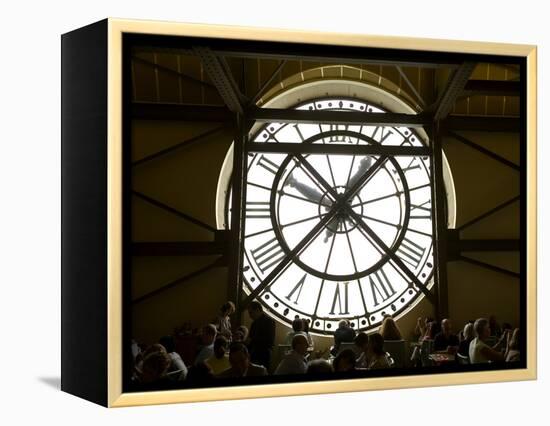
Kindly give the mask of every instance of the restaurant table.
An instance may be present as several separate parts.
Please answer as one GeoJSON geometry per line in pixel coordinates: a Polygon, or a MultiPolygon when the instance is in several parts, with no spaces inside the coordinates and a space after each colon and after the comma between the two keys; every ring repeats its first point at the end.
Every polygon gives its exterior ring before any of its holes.
{"type": "Polygon", "coordinates": [[[455,363],[456,357],[454,354],[444,353],[433,353],[429,355],[429,359],[434,362],[435,365],[439,365],[451,363],[455,363]]]}

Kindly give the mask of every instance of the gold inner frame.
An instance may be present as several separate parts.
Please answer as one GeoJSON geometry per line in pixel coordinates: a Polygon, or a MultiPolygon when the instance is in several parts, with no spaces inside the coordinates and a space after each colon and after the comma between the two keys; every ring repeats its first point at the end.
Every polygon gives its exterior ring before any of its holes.
{"type": "Polygon", "coordinates": [[[107,325],[108,345],[108,407],[116,407],[155,404],[284,396],[419,387],[512,381],[536,379],[536,324],[537,225],[536,194],[536,101],[537,53],[536,46],[530,45],[365,35],[231,26],[114,19],[108,18],[108,171],[107,185],[108,257],[107,261],[108,277],[107,325]],[[526,369],[387,377],[275,384],[165,391],[122,393],[122,37],[123,33],[134,33],[179,36],[210,37],[264,41],[315,43],[319,44],[449,52],[516,56],[527,58],[527,189],[527,266],[527,358],[526,369]]]}

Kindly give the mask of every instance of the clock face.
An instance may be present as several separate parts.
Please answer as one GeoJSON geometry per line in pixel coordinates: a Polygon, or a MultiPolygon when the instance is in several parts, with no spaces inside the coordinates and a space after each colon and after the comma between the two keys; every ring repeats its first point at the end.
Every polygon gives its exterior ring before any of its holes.
{"type": "MultiPolygon", "coordinates": [[[[433,271],[430,162],[428,157],[364,155],[248,153],[244,251],[242,271],[245,290],[248,294],[267,280],[268,284],[257,296],[271,314],[290,325],[296,317],[309,319],[311,332],[329,334],[336,330],[341,319],[348,319],[356,330],[367,330],[379,325],[385,314],[397,315],[422,296],[421,287],[430,288],[433,271]]],[[[261,128],[250,140],[259,143],[346,144],[365,145],[424,146],[419,136],[410,128],[349,125],[270,123],[261,128]]],[[[296,109],[349,110],[385,113],[380,108],[362,101],[337,98],[318,100],[300,105],[296,109]]]]}

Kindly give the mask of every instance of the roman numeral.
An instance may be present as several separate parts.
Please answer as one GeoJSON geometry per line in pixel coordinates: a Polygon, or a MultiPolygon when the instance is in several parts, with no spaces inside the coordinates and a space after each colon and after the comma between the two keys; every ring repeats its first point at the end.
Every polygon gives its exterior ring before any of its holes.
{"type": "Polygon", "coordinates": [[[426,249],[410,240],[405,237],[396,253],[399,258],[410,265],[415,269],[417,269],[425,253],[426,249]]]}
{"type": "Polygon", "coordinates": [[[292,300],[291,299],[296,292],[297,292],[297,294],[293,302],[295,304],[297,304],[306,278],[307,274],[304,274],[303,276],[294,287],[287,296],[286,295],[287,300],[292,300]]]}
{"type": "Polygon", "coordinates": [[[245,218],[270,218],[270,202],[246,202],[246,213],[245,218]]]}
{"type": "Polygon", "coordinates": [[[344,288],[342,293],[340,286],[340,282],[336,284],[336,288],[333,299],[332,307],[330,313],[332,315],[336,314],[335,313],[336,304],[338,304],[339,315],[345,315],[349,314],[348,305],[348,286],[349,282],[342,283],[344,288]],[[344,309],[342,309],[342,301],[343,303],[344,309]]]}
{"type": "MultiPolygon", "coordinates": [[[[352,141],[350,137],[343,135],[334,135],[330,136],[328,141],[329,143],[334,142],[347,142],[352,143],[352,141]]],[[[348,130],[349,126],[350,125],[346,125],[340,126],[334,124],[330,124],[330,131],[347,130],[348,130]]]]}
{"type": "Polygon", "coordinates": [[[255,249],[251,251],[252,256],[262,273],[263,273],[281,261],[284,257],[284,253],[282,249],[278,243],[275,236],[272,239],[261,245],[255,249]]]}
{"type": "Polygon", "coordinates": [[[414,157],[409,164],[408,165],[408,166],[402,169],[405,174],[408,170],[409,171],[416,169],[420,169],[420,164],[417,164],[413,166],[411,166],[415,160],[414,157]]]}
{"type": "Polygon", "coordinates": [[[373,274],[369,276],[369,280],[371,288],[373,298],[375,306],[376,306],[392,297],[396,292],[392,286],[383,269],[377,271],[373,274]]]}
{"type": "Polygon", "coordinates": [[[257,164],[262,167],[269,172],[273,174],[276,174],[279,166],[275,163],[269,159],[262,155],[259,159],[257,164]]]}
{"type": "Polygon", "coordinates": [[[371,137],[376,140],[378,140],[380,144],[384,144],[383,143],[389,136],[393,134],[391,128],[386,127],[376,126],[373,132],[371,137]],[[377,139],[377,135],[380,130],[380,139],[377,139]]]}
{"type": "Polygon", "coordinates": [[[301,141],[303,142],[305,139],[300,129],[299,124],[294,124],[293,126],[297,133],[301,141]]]}
{"type": "Polygon", "coordinates": [[[429,200],[419,205],[418,205],[411,203],[411,214],[410,219],[430,219],[431,217],[431,206],[425,207],[428,204],[430,204],[430,200],[429,200]],[[421,210],[421,212],[417,212],[417,215],[412,214],[415,210],[421,210]],[[427,214],[421,214],[425,212],[427,212],[427,214]]]}

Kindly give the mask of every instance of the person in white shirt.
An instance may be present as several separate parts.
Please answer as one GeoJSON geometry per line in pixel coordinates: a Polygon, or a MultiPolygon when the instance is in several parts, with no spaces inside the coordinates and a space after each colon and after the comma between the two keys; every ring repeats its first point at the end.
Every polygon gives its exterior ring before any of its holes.
{"type": "Polygon", "coordinates": [[[304,334],[296,334],[292,340],[292,351],[287,354],[280,362],[274,373],[276,375],[301,374],[305,374],[307,370],[307,362],[305,358],[309,346],[307,338],[304,334]]]}
{"type": "Polygon", "coordinates": [[[205,361],[209,358],[214,355],[214,343],[217,333],[216,325],[210,324],[204,326],[202,330],[201,341],[203,345],[196,356],[194,363],[194,365],[200,364],[205,361]]]}
{"type": "Polygon", "coordinates": [[[215,320],[213,324],[215,325],[217,329],[218,335],[224,336],[231,343],[232,335],[232,328],[231,324],[230,317],[235,311],[235,306],[233,302],[229,301],[221,306],[220,310],[220,314],[215,320]]]}
{"type": "Polygon", "coordinates": [[[504,361],[504,356],[497,348],[501,346],[502,343],[506,341],[508,333],[503,333],[501,337],[492,348],[483,341],[491,336],[491,330],[489,324],[489,320],[485,318],[478,318],[474,324],[474,330],[476,337],[470,342],[469,353],[470,363],[487,363],[493,361],[504,361]]]}

